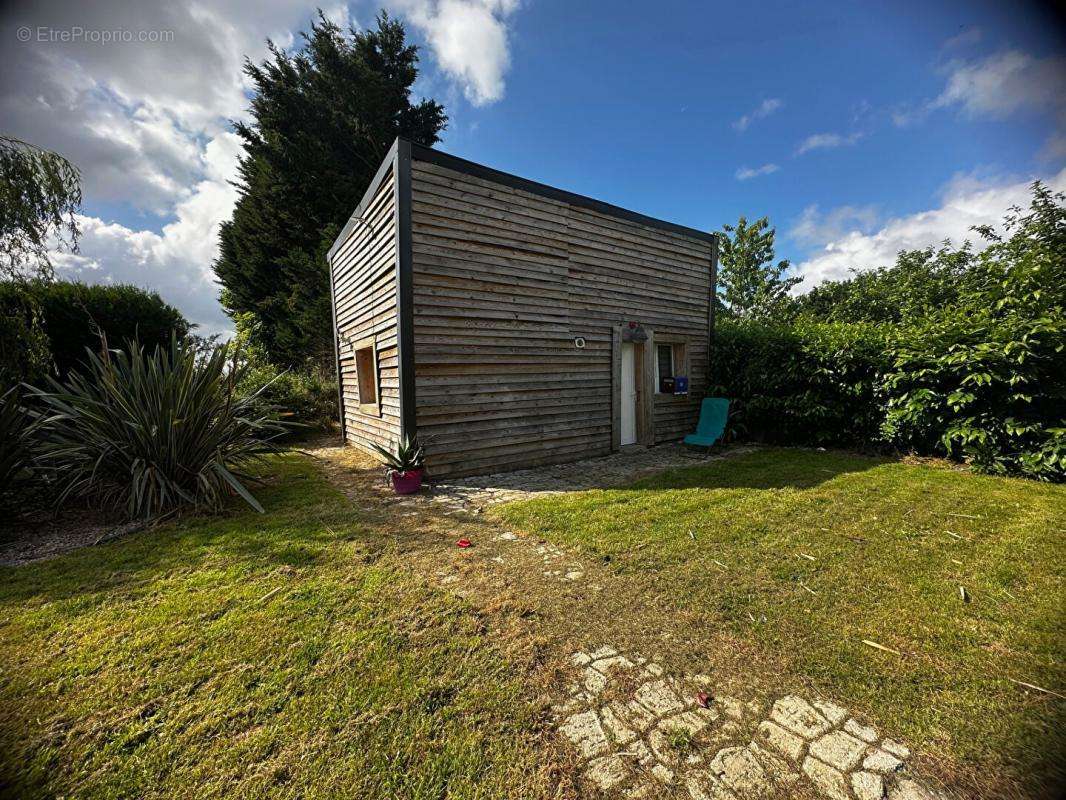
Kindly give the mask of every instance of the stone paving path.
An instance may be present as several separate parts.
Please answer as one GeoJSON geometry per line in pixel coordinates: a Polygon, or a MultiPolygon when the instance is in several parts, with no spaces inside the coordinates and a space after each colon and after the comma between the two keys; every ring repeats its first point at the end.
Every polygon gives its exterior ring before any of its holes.
{"type": "MultiPolygon", "coordinates": [[[[755,447],[729,447],[710,454],[701,449],[686,448],[677,442],[644,449],[631,449],[611,455],[558,465],[549,465],[520,471],[463,478],[425,485],[422,492],[407,496],[392,496],[381,481],[351,482],[352,469],[368,475],[379,469],[372,459],[354,448],[325,444],[309,449],[335,483],[354,503],[364,504],[369,490],[386,499],[400,517],[420,518],[428,504],[450,517],[462,518],[469,514],[479,514],[489,505],[537,496],[622,485],[669,468],[695,466],[754,451],[755,447]]],[[[497,542],[512,543],[516,550],[528,548],[533,552],[525,554],[542,563],[544,577],[563,583],[580,582],[585,576],[585,566],[573,554],[551,543],[518,536],[511,532],[501,532],[494,537],[497,542]]],[[[456,584],[460,579],[453,569],[445,567],[438,571],[438,578],[443,585],[456,584]]],[[[504,555],[497,555],[492,560],[503,563],[504,555]]]]}
{"type": "Polygon", "coordinates": [[[559,733],[573,745],[584,763],[583,774],[593,790],[618,793],[627,798],[643,798],[668,785],[696,800],[746,800],[750,798],[789,796],[802,787],[814,795],[837,800],[942,800],[943,796],[924,787],[908,771],[909,748],[852,719],[845,709],[829,701],[788,695],[771,702],[713,694],[711,678],[705,675],[669,676],[656,664],[636,654],[625,655],[607,644],[594,651],[574,653],[570,661],[581,673],[566,699],[555,706],[559,733]]]}
{"type": "Polygon", "coordinates": [[[708,455],[705,450],[688,448],[678,443],[669,443],[649,448],[633,450],[585,460],[510,472],[447,480],[433,484],[426,496],[450,510],[461,511],[478,511],[488,505],[532,497],[598,488],[606,488],[626,484],[645,476],[676,467],[689,467],[752,451],[753,447],[734,447],[708,455]]]}
{"type": "MultiPolygon", "coordinates": [[[[843,708],[826,700],[788,695],[775,698],[743,698],[716,694],[712,678],[706,675],[667,675],[659,665],[634,652],[624,653],[606,645],[594,651],[573,653],[571,660],[577,680],[554,707],[558,732],[577,751],[588,796],[606,795],[628,798],[674,796],[696,800],[761,800],[765,798],[819,797],[831,800],[944,800],[944,795],[929,790],[907,765],[911,754],[905,746],[858,722],[843,708]],[[700,702],[701,692],[706,694],[706,708],[700,702]]],[[[398,516],[422,517],[428,504],[459,519],[494,503],[540,495],[623,484],[647,474],[748,452],[754,448],[732,448],[708,457],[673,445],[663,446],[570,464],[455,481],[434,487],[434,491],[404,498],[387,497],[398,516]]],[[[572,552],[534,537],[496,529],[483,563],[499,562],[501,575],[516,566],[543,571],[543,579],[584,589],[600,589],[594,569],[572,552]]],[[[320,448],[316,452],[354,502],[365,502],[368,485],[351,484],[333,461],[352,454],[345,448],[320,448]]],[[[436,576],[440,583],[461,592],[468,578],[453,565],[441,565],[436,576]]]]}
{"type": "MultiPolygon", "coordinates": [[[[676,467],[690,467],[754,451],[755,447],[734,447],[711,454],[672,443],[559,465],[551,465],[518,471],[465,478],[433,484],[422,493],[397,501],[399,505],[432,502],[449,514],[479,513],[489,505],[540,496],[627,484],[642,477],[676,467]]],[[[509,531],[495,536],[497,542],[514,542],[534,547],[537,556],[543,561],[545,577],[565,583],[579,581],[585,577],[585,567],[565,550],[548,542],[530,542],[509,531]]],[[[443,585],[455,584],[459,579],[451,570],[443,569],[437,574],[443,585]]],[[[502,562],[504,556],[496,556],[494,560],[502,562]]]]}

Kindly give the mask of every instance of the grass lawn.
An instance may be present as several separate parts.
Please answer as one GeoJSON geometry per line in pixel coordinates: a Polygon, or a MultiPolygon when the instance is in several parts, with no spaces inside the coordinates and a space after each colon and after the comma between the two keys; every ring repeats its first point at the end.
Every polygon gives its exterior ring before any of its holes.
{"type": "Polygon", "coordinates": [[[999,784],[1017,794],[1051,795],[1066,777],[1066,718],[1063,699],[1018,687],[1010,677],[1066,694],[1066,487],[981,476],[940,466],[889,462],[851,454],[775,449],[666,473],[623,489],[578,493],[513,503],[497,512],[503,521],[603,560],[640,593],[700,619],[700,628],[768,654],[783,669],[776,682],[798,681],[845,703],[940,760],[941,771],[982,792],[999,784]],[[901,652],[899,656],[869,647],[864,639],[901,652]]]}
{"type": "Polygon", "coordinates": [[[624,489],[548,497],[461,519],[397,502],[383,492],[377,468],[312,462],[295,454],[275,461],[271,484],[257,493],[270,513],[262,516],[236,507],[226,516],[189,519],[48,561],[0,569],[0,796],[106,798],[220,797],[529,798],[575,796],[576,764],[551,731],[549,697],[573,679],[566,657],[576,649],[611,643],[659,658],[669,669],[709,672],[719,688],[779,696],[786,688],[846,702],[856,715],[917,747],[916,767],[977,797],[1050,796],[1064,777],[1064,701],[1011,683],[1009,677],[1063,693],[1066,686],[1066,488],[831,452],[763,450],[690,469],[669,472],[624,489]],[[550,575],[537,544],[541,537],[569,547],[560,565],[580,561],[585,579],[568,583],[550,575]],[[535,534],[519,541],[497,539],[500,523],[535,534]],[[351,502],[328,484],[319,465],[353,498],[351,502]],[[476,541],[469,551],[453,546],[458,533],[476,541]],[[899,656],[870,648],[864,638],[901,652],[899,656]]]}
{"type": "Polygon", "coordinates": [[[193,519],[44,562],[0,570],[0,795],[17,797],[142,798],[240,797],[481,798],[546,796],[559,782],[544,766],[541,713],[522,684],[527,664],[489,635],[484,618],[453,595],[430,588],[424,577],[407,568],[397,548],[398,534],[342,498],[305,459],[293,456],[276,463],[277,480],[258,494],[269,515],[234,510],[229,516],[193,519]]]}

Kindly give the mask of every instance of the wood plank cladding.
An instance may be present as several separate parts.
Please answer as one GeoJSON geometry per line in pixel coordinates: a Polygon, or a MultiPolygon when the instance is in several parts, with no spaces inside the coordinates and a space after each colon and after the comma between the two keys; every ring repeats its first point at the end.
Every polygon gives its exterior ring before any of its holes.
{"type": "Polygon", "coordinates": [[[397,241],[395,215],[395,181],[391,164],[361,205],[330,253],[336,333],[341,411],[346,441],[369,451],[372,443],[388,446],[400,437],[400,406],[397,285],[397,241]],[[376,350],[376,376],[373,361],[365,358],[358,364],[355,350],[370,345],[376,350]],[[370,388],[360,397],[359,384],[360,367],[365,387],[370,380],[370,388]]]}
{"type": "Polygon", "coordinates": [[[493,171],[415,148],[411,166],[411,253],[416,421],[419,435],[426,444],[429,470],[432,477],[502,471],[605,454],[613,450],[612,432],[617,427],[616,372],[619,327],[638,321],[650,334],[645,362],[653,371],[654,341],[682,346],[692,394],[682,398],[651,393],[645,442],[676,440],[695,429],[699,401],[707,385],[709,304],[713,244],[708,236],[630,214],[626,217],[601,204],[540,185],[494,179],[493,171]]]}

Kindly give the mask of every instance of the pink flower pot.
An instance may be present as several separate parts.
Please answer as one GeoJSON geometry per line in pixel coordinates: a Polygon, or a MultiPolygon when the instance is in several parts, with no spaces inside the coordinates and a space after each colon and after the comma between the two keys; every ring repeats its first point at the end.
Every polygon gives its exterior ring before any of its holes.
{"type": "Polygon", "coordinates": [[[417,492],[421,488],[423,475],[423,469],[417,469],[404,472],[392,472],[391,477],[392,483],[395,493],[403,495],[411,494],[417,492]]]}

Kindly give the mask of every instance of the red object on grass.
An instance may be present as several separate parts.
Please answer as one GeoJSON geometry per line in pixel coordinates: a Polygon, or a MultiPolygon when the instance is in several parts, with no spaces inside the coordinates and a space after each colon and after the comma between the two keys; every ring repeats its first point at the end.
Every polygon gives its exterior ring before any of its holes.
{"type": "Polygon", "coordinates": [[[472,543],[467,538],[460,538],[456,543],[457,546],[461,548],[466,548],[470,547],[472,543]]]}
{"type": "Polygon", "coordinates": [[[696,694],[696,699],[699,706],[705,709],[709,707],[711,700],[710,696],[707,692],[701,691],[696,694]]]}

